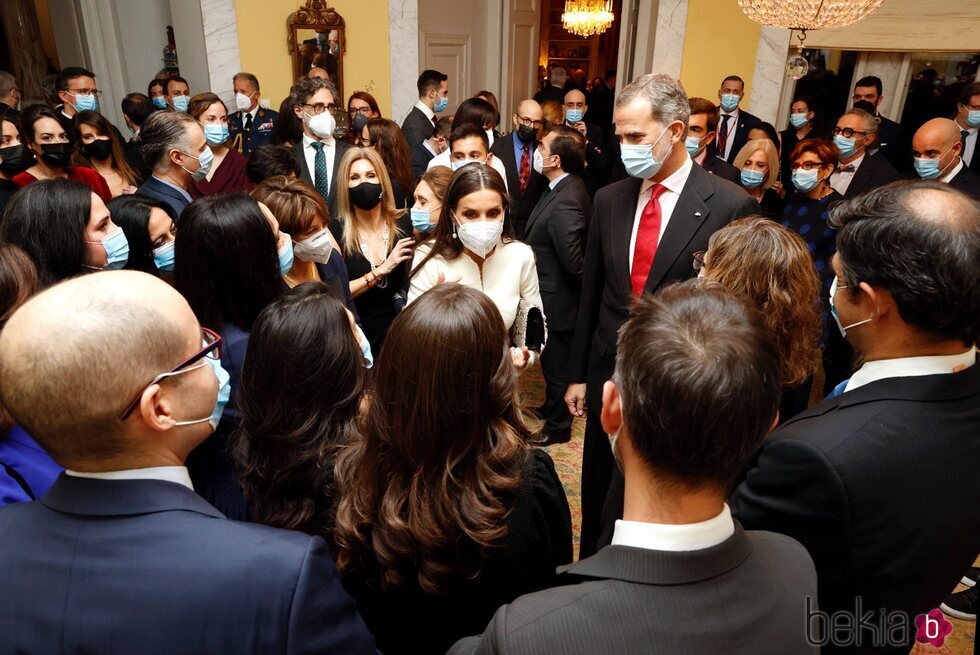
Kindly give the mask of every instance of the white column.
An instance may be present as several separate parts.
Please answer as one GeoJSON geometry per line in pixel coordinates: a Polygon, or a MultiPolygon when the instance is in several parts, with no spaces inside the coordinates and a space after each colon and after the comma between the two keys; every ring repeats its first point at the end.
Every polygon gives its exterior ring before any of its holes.
{"type": "Polygon", "coordinates": [[[233,0],[200,0],[200,8],[203,21],[203,36],[211,91],[221,97],[231,111],[235,111],[233,84],[233,76],[241,70],[241,66],[237,25],[237,16],[233,0]]]}
{"type": "Polygon", "coordinates": [[[883,93],[883,100],[879,108],[879,113],[892,120],[898,120],[900,110],[904,101],[905,89],[902,82],[905,59],[904,53],[890,52],[864,52],[859,56],[854,75],[855,82],[862,77],[871,75],[879,77],[882,81],[883,93]]]}
{"type": "Polygon", "coordinates": [[[779,130],[781,125],[777,122],[781,112],[780,99],[784,85],[793,83],[786,75],[785,65],[788,55],[791,31],[763,26],[757,48],[755,68],[751,84],[749,111],[763,120],[771,123],[779,130]]]}
{"type": "Polygon", "coordinates": [[[388,0],[388,16],[390,71],[391,119],[400,123],[410,111],[418,96],[416,84],[420,71],[419,56],[418,0],[388,0]]]}

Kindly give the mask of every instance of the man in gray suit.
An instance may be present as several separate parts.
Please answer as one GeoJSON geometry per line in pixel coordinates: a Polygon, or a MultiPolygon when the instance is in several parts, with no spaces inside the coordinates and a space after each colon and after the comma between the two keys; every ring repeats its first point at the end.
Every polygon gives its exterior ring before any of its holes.
{"type": "Polygon", "coordinates": [[[719,287],[702,287],[692,280],[641,298],[619,335],[614,378],[604,384],[601,420],[616,460],[625,475],[624,519],[617,521],[612,544],[591,557],[560,570],[567,585],[524,596],[498,610],[482,637],[471,637],[456,643],[450,655],[558,653],[565,655],[602,653],[771,654],[788,655],[819,652],[808,640],[808,613],[816,612],[816,578],[813,564],[805,549],[795,540],[767,532],[745,532],[733,518],[724,500],[727,487],[776,419],[779,399],[779,359],[759,313],[719,287]]]}

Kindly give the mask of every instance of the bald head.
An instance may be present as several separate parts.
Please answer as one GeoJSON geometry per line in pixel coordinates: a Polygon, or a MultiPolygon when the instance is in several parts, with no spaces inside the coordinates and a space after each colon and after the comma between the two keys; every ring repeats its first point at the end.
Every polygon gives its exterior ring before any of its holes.
{"type": "Polygon", "coordinates": [[[566,107],[573,105],[576,106],[585,104],[586,98],[583,92],[577,89],[572,89],[565,94],[564,101],[566,107]]]}
{"type": "Polygon", "coordinates": [[[307,78],[318,78],[330,81],[330,77],[327,71],[321,67],[312,67],[307,74],[307,78]]]}
{"type": "Polygon", "coordinates": [[[915,156],[920,157],[938,158],[941,154],[945,153],[955,144],[960,143],[961,136],[960,130],[954,121],[946,118],[935,118],[924,123],[916,132],[913,138],[913,149],[916,153],[915,156]]]}
{"type": "Polygon", "coordinates": [[[543,115],[541,107],[539,103],[532,99],[525,99],[519,103],[517,111],[519,115],[534,120],[541,120],[543,115]]]}
{"type": "Polygon", "coordinates": [[[126,271],[97,273],[76,278],[54,286],[34,297],[14,313],[0,335],[0,398],[13,417],[62,465],[88,471],[82,464],[89,458],[107,459],[127,449],[124,423],[118,417],[130,402],[157,374],[171,370],[202,344],[198,324],[188,304],[171,286],[148,274],[126,271]]]}

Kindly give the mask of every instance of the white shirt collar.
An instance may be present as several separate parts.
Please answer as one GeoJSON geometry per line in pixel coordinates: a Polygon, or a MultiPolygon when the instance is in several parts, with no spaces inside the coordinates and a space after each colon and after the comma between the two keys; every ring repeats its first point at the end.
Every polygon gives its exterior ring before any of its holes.
{"type": "MultiPolygon", "coordinates": [[[[730,112],[725,111],[724,109],[720,109],[720,116],[730,116],[736,119],[734,122],[738,123],[737,122],[737,117],[739,113],[739,108],[737,105],[736,108],[730,112]]],[[[729,130],[733,129],[732,124],[729,124],[729,130]]]]}
{"type": "Polygon", "coordinates": [[[434,149],[429,143],[428,139],[422,141],[422,143],[423,147],[429,151],[433,156],[437,156],[441,153],[437,153],[434,149]]]}
{"type": "MultiPolygon", "coordinates": [[[[848,164],[841,163],[840,166],[852,166],[854,169],[854,171],[846,171],[849,173],[855,173],[867,155],[867,152],[864,152],[857,158],[848,164]]],[[[843,171],[836,171],[839,172],[845,172],[843,171]]]]}
{"type": "MultiPolygon", "coordinates": [[[[682,191],[693,167],[693,163],[690,157],[685,153],[685,159],[681,167],[665,179],[657,183],[665,187],[670,191],[679,195],[682,191]]],[[[641,194],[647,192],[655,183],[650,179],[645,179],[641,186],[641,194]]]]}
{"type": "Polygon", "coordinates": [[[426,116],[431,122],[435,115],[434,111],[430,108],[424,103],[420,100],[418,100],[415,105],[416,108],[420,109],[426,116]]]}
{"type": "Polygon", "coordinates": [[[964,163],[961,156],[957,165],[950,171],[939,180],[944,183],[949,183],[964,167],[964,163]]]}
{"type": "Polygon", "coordinates": [[[976,362],[976,347],[974,346],[961,354],[941,356],[923,356],[870,361],[863,364],[861,368],[852,375],[845,388],[845,392],[850,391],[881,379],[900,377],[911,377],[953,373],[973,366],[976,362]]]}
{"type": "Polygon", "coordinates": [[[690,524],[662,524],[620,520],[616,521],[611,545],[626,546],[661,551],[676,552],[702,550],[722,543],[734,534],[735,528],[729,507],[725,504],[720,514],[706,521],[690,524]]]}
{"type": "Polygon", "coordinates": [[[956,126],[958,130],[962,131],[966,131],[969,133],[967,137],[968,138],[973,135],[977,133],[978,130],[980,130],[980,126],[976,127],[965,126],[961,124],[956,119],[956,126]]]}
{"type": "Polygon", "coordinates": [[[328,147],[332,147],[334,143],[334,138],[331,136],[324,139],[318,141],[317,139],[312,138],[304,131],[302,139],[303,139],[303,145],[304,149],[312,148],[311,147],[313,143],[318,142],[322,143],[328,147]]]}
{"type": "Polygon", "coordinates": [[[65,470],[66,474],[74,477],[83,478],[109,480],[158,480],[176,483],[184,486],[193,491],[193,486],[187,468],[183,466],[162,466],[137,469],[123,470],[104,472],[79,472],[71,470],[65,470]]]}
{"type": "Polygon", "coordinates": [[[566,172],[549,182],[549,186],[551,190],[554,190],[556,186],[560,183],[560,181],[567,177],[570,174],[566,172]]]}

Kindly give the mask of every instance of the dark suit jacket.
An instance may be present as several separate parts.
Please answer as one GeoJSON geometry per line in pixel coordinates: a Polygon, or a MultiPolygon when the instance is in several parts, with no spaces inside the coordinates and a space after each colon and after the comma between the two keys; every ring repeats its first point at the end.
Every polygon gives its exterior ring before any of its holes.
{"type": "MultiPolygon", "coordinates": [[[[796,538],[809,550],[818,571],[821,610],[828,612],[854,607],[856,597],[861,597],[864,610],[906,611],[911,618],[938,606],[975,559],[980,548],[980,484],[980,364],[958,373],[878,380],[828,400],[786,422],[766,440],[755,463],[730,499],[731,510],[747,528],[772,530],[796,538]]],[[[863,652],[907,652],[907,649],[869,649],[863,652]]]]}
{"type": "Polygon", "coordinates": [[[980,201],[980,176],[965,166],[949,182],[950,186],[954,187],[980,201]]]}
{"type": "MultiPolygon", "coordinates": [[[[601,127],[592,123],[586,123],[586,148],[585,152],[586,168],[582,176],[589,191],[590,197],[594,195],[598,189],[604,186],[607,175],[602,166],[605,137],[601,127]]],[[[566,122],[566,126],[575,129],[574,125],[566,122]]]]}
{"type": "Polygon", "coordinates": [[[533,99],[540,104],[547,101],[554,101],[560,104],[564,104],[564,97],[566,93],[566,90],[549,84],[548,87],[535,93],[533,99]]]}
{"type": "Polygon", "coordinates": [[[499,609],[481,637],[471,637],[456,643],[449,655],[475,655],[560,653],[566,655],[613,653],[618,655],[679,654],[689,655],[748,654],[794,655],[819,653],[818,647],[807,644],[805,628],[808,596],[811,600],[810,610],[815,610],[816,576],[811,559],[797,541],[770,532],[746,532],[736,523],[736,532],[722,544],[698,551],[669,552],[622,546],[609,546],[589,558],[560,569],[559,587],[527,595],[499,609]]]}
{"type": "Polygon", "coordinates": [[[422,141],[431,137],[434,129],[434,124],[418,107],[414,106],[402,123],[402,130],[408,142],[410,148],[414,149],[420,145],[422,141]]]}
{"type": "Polygon", "coordinates": [[[247,158],[254,149],[262,145],[271,143],[275,129],[275,124],[278,119],[278,112],[272,110],[259,107],[247,134],[244,132],[243,111],[236,111],[228,116],[230,136],[232,147],[237,150],[247,158]]]}
{"type": "MultiPolygon", "coordinates": [[[[628,317],[632,299],[630,279],[629,244],[642,180],[631,177],[602,188],[596,195],[587,245],[582,294],[569,366],[570,379],[574,382],[588,382],[588,410],[597,417],[601,406],[602,384],[610,378],[614,368],[618,330],[628,317]]],[[[659,244],[644,291],[653,294],[663,285],[693,277],[693,252],[706,250],[709,236],[732,220],[759,212],[758,203],[741,188],[708,173],[698,166],[693,167],[659,244]]]]}
{"type": "Polygon", "coordinates": [[[182,212],[190,202],[175,189],[161,181],[151,176],[138,188],[137,193],[141,194],[162,202],[167,206],[170,217],[176,224],[182,212]]]}
{"type": "MultiPolygon", "coordinates": [[[[324,199],[327,204],[331,217],[336,217],[336,179],[339,173],[340,166],[343,156],[352,146],[341,140],[335,139],[336,149],[332,170],[329,177],[329,185],[328,196],[324,199]]],[[[313,173],[308,167],[302,141],[293,146],[292,151],[300,169],[300,178],[315,188],[313,173]]]]}
{"type": "Polygon", "coordinates": [[[411,160],[414,174],[416,178],[421,177],[426,171],[429,163],[434,157],[431,151],[420,143],[414,147],[411,160]]]}
{"type": "Polygon", "coordinates": [[[701,164],[702,168],[710,173],[735,184],[741,186],[740,171],[728,162],[717,156],[717,152],[713,144],[708,146],[703,163],[701,164]]]}
{"type": "Polygon", "coordinates": [[[890,120],[883,116],[879,116],[880,120],[878,135],[878,150],[891,164],[896,171],[909,171],[912,166],[912,159],[909,140],[906,136],[900,124],[890,120]]]}
{"type": "MultiPolygon", "coordinates": [[[[727,163],[732,164],[743,146],[747,143],[748,137],[748,132],[754,127],[763,121],[759,118],[739,108],[737,126],[729,125],[729,129],[728,140],[733,142],[728,158],[723,158],[727,163]]],[[[719,111],[719,119],[718,130],[720,131],[723,119],[719,111]]]]}
{"type": "Polygon", "coordinates": [[[543,195],[532,212],[527,224],[525,242],[534,250],[542,300],[549,330],[560,331],[573,331],[577,317],[583,267],[588,218],[592,215],[592,202],[586,185],[579,176],[569,175],[559,182],[553,190],[543,195]]]}
{"type": "MultiPolygon", "coordinates": [[[[528,219],[543,191],[548,185],[547,178],[532,169],[527,187],[521,192],[519,178],[519,161],[515,158],[514,145],[516,136],[513,132],[495,141],[491,149],[495,158],[499,159],[505,168],[510,199],[510,218],[515,236],[523,240],[528,219]]],[[[537,141],[529,144],[532,166],[534,153],[538,145],[537,141]]]]}
{"type": "Polygon", "coordinates": [[[341,585],[325,543],[318,537],[228,520],[188,488],[172,482],[153,480],[93,480],[62,475],[41,501],[0,508],[0,632],[5,652],[44,653],[313,653],[372,653],[375,644],[341,585]]]}
{"type": "Polygon", "coordinates": [[[866,154],[860,166],[853,174],[853,178],[844,196],[846,198],[852,198],[866,191],[883,186],[899,179],[900,175],[886,158],[879,153],[866,154]]]}

